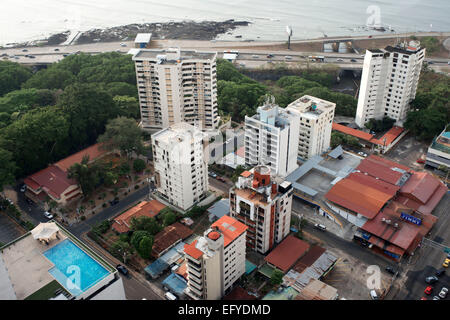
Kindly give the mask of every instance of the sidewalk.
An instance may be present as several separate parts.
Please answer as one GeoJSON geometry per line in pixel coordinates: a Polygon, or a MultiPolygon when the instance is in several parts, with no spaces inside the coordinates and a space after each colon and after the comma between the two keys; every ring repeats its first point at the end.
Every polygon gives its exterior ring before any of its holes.
{"type": "MultiPolygon", "coordinates": [[[[103,203],[108,203],[108,200],[102,200],[100,204],[93,208],[87,209],[82,213],[77,215],[74,217],[68,218],[67,216],[63,216],[64,220],[70,225],[72,225],[81,222],[80,218],[81,216],[85,216],[86,217],[85,221],[88,220],[108,207],[103,207],[103,203]]],[[[135,188],[136,185],[139,185],[139,189],[146,188],[148,188],[148,184],[144,181],[140,181],[142,182],[136,184],[130,185],[127,189],[122,191],[118,193],[116,197],[120,200],[121,200],[128,196],[137,191],[135,188]],[[127,195],[124,194],[127,193],[127,195]]]]}
{"type": "MultiPolygon", "coordinates": [[[[113,265],[123,264],[124,263],[113,256],[107,251],[100,246],[94,241],[89,238],[86,233],[81,236],[83,241],[84,241],[96,250],[97,253],[100,253],[100,255],[113,265]]],[[[130,268],[127,268],[130,274],[140,283],[146,287],[162,299],[166,299],[164,297],[165,292],[160,288],[146,279],[144,275],[135,271],[130,268]]]]}

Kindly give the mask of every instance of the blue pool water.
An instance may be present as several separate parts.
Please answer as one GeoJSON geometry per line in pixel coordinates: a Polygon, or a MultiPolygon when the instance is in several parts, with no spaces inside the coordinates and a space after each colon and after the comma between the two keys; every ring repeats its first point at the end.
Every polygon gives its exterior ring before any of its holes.
{"type": "Polygon", "coordinates": [[[55,265],[49,272],[54,276],[56,280],[75,296],[76,296],[82,293],[99,281],[107,276],[110,272],[83,251],[70,240],[66,239],[52,248],[44,252],[44,256],[55,265]]]}

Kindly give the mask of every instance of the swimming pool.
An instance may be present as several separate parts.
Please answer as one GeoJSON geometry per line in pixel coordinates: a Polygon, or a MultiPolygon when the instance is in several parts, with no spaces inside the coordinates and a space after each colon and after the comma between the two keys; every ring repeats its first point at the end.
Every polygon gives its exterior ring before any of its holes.
{"type": "Polygon", "coordinates": [[[74,296],[78,296],[107,276],[110,272],[82,250],[69,239],[65,239],[65,240],[43,253],[46,258],[52,262],[55,266],[49,270],[49,273],[74,296]]]}

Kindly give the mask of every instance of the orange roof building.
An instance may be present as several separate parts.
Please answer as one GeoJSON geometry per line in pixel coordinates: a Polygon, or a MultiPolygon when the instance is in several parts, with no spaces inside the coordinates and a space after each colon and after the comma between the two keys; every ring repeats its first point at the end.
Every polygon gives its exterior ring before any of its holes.
{"type": "Polygon", "coordinates": [[[131,221],[133,218],[137,218],[141,216],[154,217],[163,209],[167,207],[165,205],[156,200],[152,200],[150,201],[143,201],[138,204],[119,216],[115,218],[112,225],[112,229],[120,233],[124,233],[130,231],[131,221]]]}
{"type": "Polygon", "coordinates": [[[228,216],[223,216],[213,224],[209,229],[205,231],[204,236],[197,239],[190,244],[185,244],[184,249],[187,267],[188,281],[187,295],[196,300],[202,299],[213,300],[220,299],[229,288],[245,273],[246,237],[247,226],[233,218],[228,216]]]}
{"type": "Polygon", "coordinates": [[[44,169],[25,178],[24,182],[27,187],[26,196],[36,202],[39,201],[45,201],[47,196],[59,204],[65,205],[67,203],[81,196],[82,192],[75,180],[70,179],[67,177],[68,169],[73,165],[81,162],[84,156],[89,156],[90,162],[91,162],[105,155],[107,152],[100,149],[100,144],[96,144],[70,156],[44,169]]]}
{"type": "Polygon", "coordinates": [[[307,252],[310,246],[308,243],[292,235],[289,235],[274,249],[266,256],[264,260],[269,264],[275,267],[285,273],[307,252]]]}

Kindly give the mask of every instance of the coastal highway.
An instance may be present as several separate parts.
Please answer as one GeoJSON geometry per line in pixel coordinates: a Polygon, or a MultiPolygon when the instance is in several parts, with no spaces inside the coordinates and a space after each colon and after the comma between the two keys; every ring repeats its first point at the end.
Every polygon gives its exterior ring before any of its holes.
{"type": "MultiPolygon", "coordinates": [[[[247,67],[258,67],[270,62],[274,63],[283,62],[290,64],[304,63],[308,61],[308,56],[325,56],[325,63],[333,63],[343,68],[352,69],[362,69],[363,58],[360,54],[352,53],[302,52],[296,51],[271,49],[270,46],[280,46],[280,42],[245,42],[186,40],[154,40],[152,43],[152,48],[165,48],[178,46],[184,49],[189,49],[213,51],[219,52],[219,57],[222,57],[223,51],[228,49],[239,50],[239,55],[237,61],[238,64],[243,63],[247,67]],[[271,54],[275,57],[267,58],[267,54],[271,54]],[[256,46],[265,48],[252,48],[256,46]],[[356,61],[349,61],[354,58],[356,61]],[[291,59],[285,57],[287,56],[291,57],[291,59]]],[[[92,54],[96,54],[115,51],[125,53],[135,46],[133,41],[125,41],[123,42],[101,42],[85,44],[65,46],[61,45],[57,46],[47,46],[20,48],[4,48],[0,49],[0,59],[12,61],[27,65],[43,65],[53,63],[61,60],[66,55],[82,52],[92,54]]],[[[355,37],[325,38],[317,39],[292,41],[291,43],[311,42],[340,40],[345,39],[367,39],[367,36],[355,37]]],[[[438,58],[429,58],[425,60],[434,62],[433,68],[438,68],[447,67],[448,59],[438,58]]],[[[381,38],[391,38],[395,35],[390,34],[374,36],[372,39],[381,38]]],[[[430,35],[436,35],[436,33],[430,33],[430,35]]],[[[309,61],[309,63],[320,64],[313,62],[309,61]]]]}

